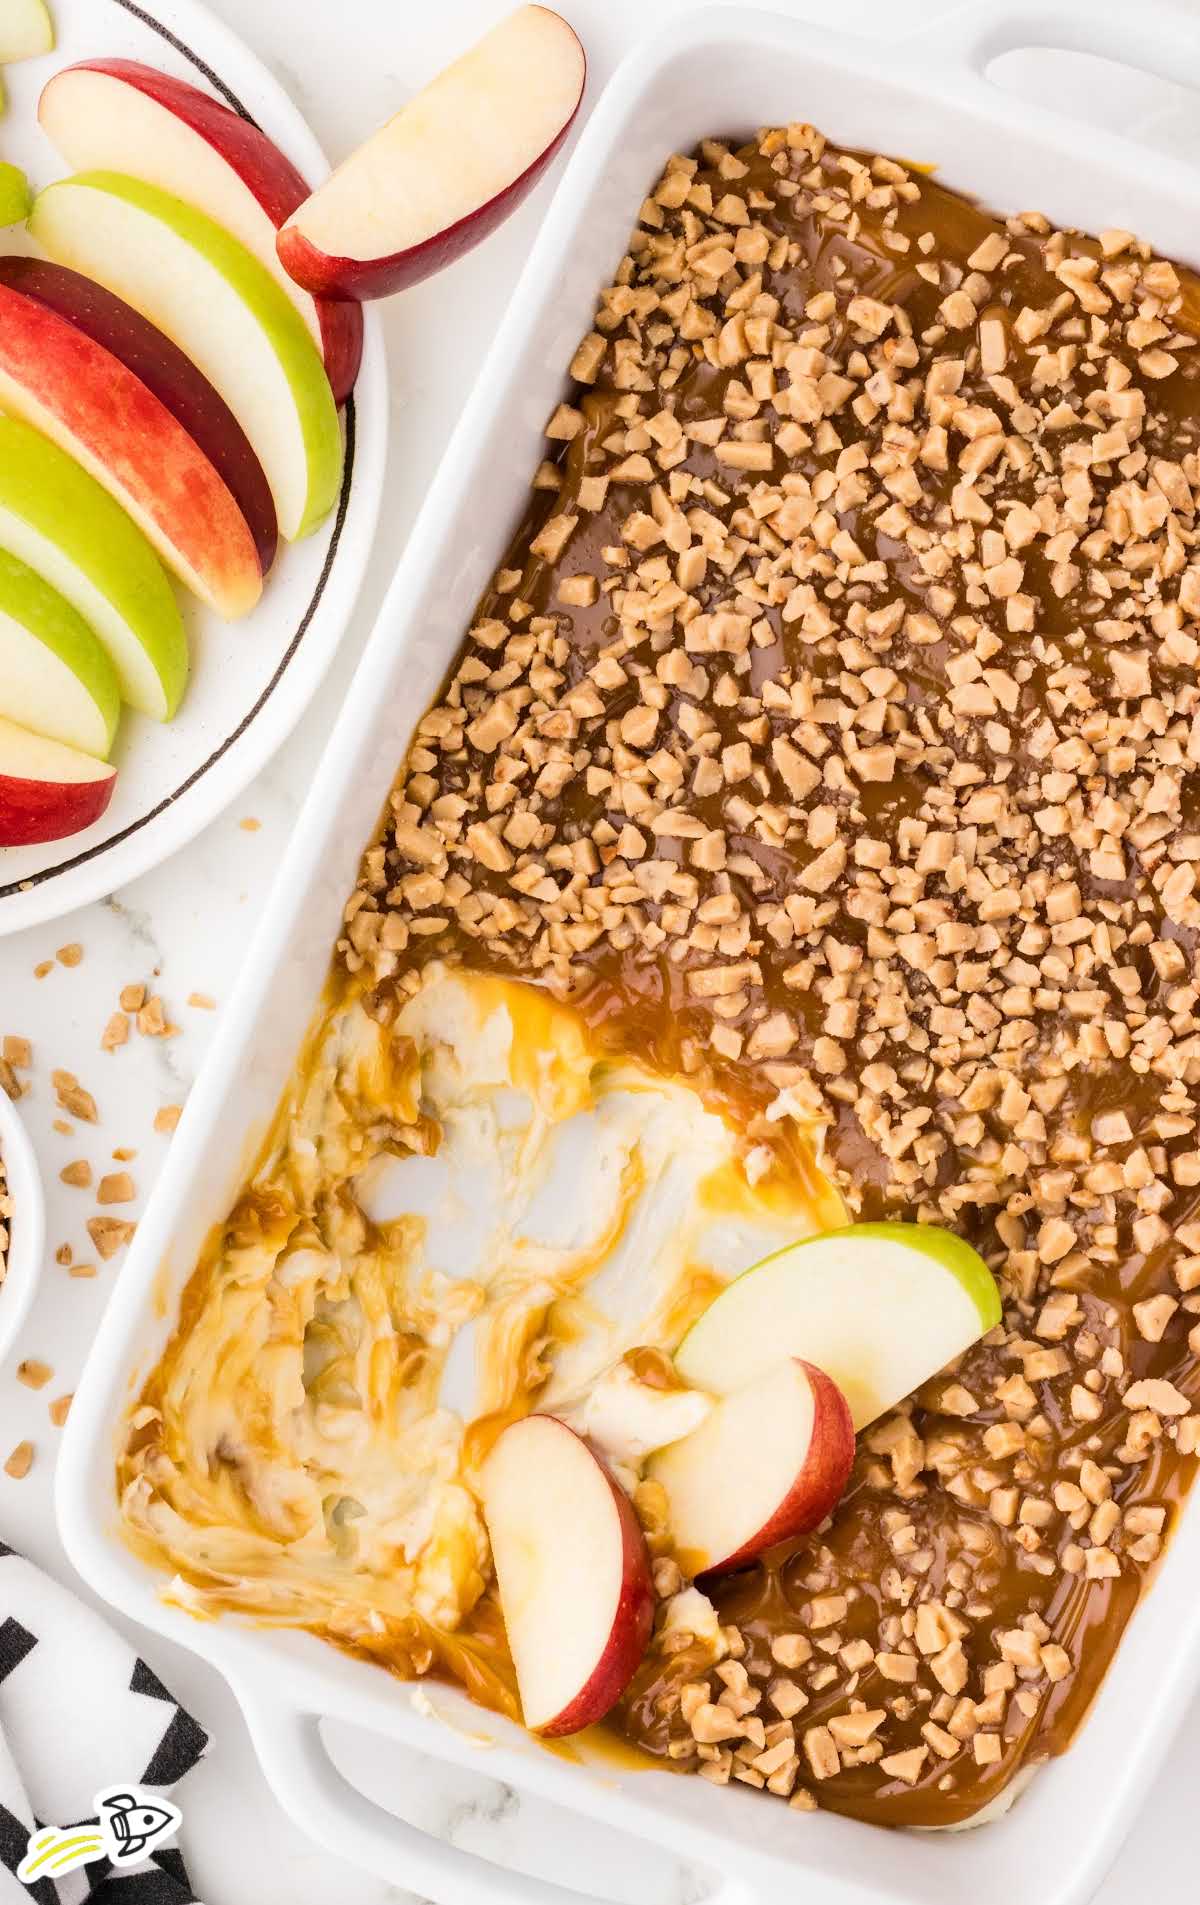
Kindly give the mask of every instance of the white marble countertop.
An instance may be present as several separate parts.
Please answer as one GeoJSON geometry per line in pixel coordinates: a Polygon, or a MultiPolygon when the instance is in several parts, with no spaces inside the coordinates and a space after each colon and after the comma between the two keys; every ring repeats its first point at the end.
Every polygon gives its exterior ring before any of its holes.
{"type": "MultiPolygon", "coordinates": [[[[50,1247],[70,1243],[78,1260],[97,1261],[84,1227],[95,1200],[58,1182],[63,1164],[86,1155],[99,1176],[114,1147],[130,1147],[140,1210],[166,1146],[152,1124],[159,1106],[181,1101],[203,1058],[216,1015],[185,1003],[193,993],[228,999],[248,930],[377,604],[545,203],[545,187],[497,236],[450,272],[396,301],[385,313],[392,367],[393,445],[380,534],[353,631],[321,699],[285,750],[235,807],[171,863],[116,896],[46,928],[0,940],[0,1032],[29,1036],[37,1052],[34,1091],[24,1103],[48,1187],[50,1247]],[[101,1034],[122,986],[139,981],[160,993],[182,1033],[169,1041],[136,1038],[112,1055],[100,1050],[101,1034]],[[100,1123],[67,1137],[54,1131],[53,1067],[72,1069],[99,1101],[100,1123]],[[84,947],[82,963],[36,977],[34,969],[72,941],[84,947]]],[[[511,0],[339,0],[210,0],[278,74],[335,158],[345,152],[448,59],[507,10],[511,0]]],[[[185,1854],[206,1905],[289,1905],[326,1896],[349,1905],[410,1901],[412,1895],[342,1865],[304,1841],[269,1797],[232,1698],[210,1669],[162,1641],[138,1638],[154,1667],[213,1733],[211,1754],[183,1786],[185,1854]]],[[[348,1732],[330,1740],[342,1765],[370,1794],[430,1830],[525,1870],[569,1880],[585,1868],[589,1887],[616,1900],[678,1905],[704,1897],[709,1882],[647,1848],[517,1795],[481,1775],[466,1776],[348,1732]]],[[[100,1262],[94,1280],[74,1280],[52,1260],[17,1351],[0,1374],[0,1453],[27,1437],[36,1445],[32,1472],[19,1484],[0,1473],[0,1534],[52,1569],[69,1575],[55,1532],[51,1500],[56,1438],[47,1403],[71,1390],[118,1267],[100,1262]],[[38,1394],[14,1380],[18,1354],[50,1362],[54,1380],[38,1394]]],[[[1192,1713],[1165,1778],[1099,1896],[1098,1905],[1125,1905],[1137,1895],[1173,1905],[1193,1896],[1190,1806],[1200,1762],[1200,1712],[1192,1713]]],[[[1123,126],[1200,162],[1200,126],[1176,90],[1097,67],[1071,93],[1055,55],[1033,64],[1011,55],[1008,79],[1060,105],[1073,96],[1079,115],[1123,126]]],[[[556,0],[580,31],[590,54],[590,100],[639,32],[688,6],[691,0],[556,0]]],[[[945,11],[943,0],[841,0],[839,25],[891,35],[945,11]]],[[[774,0],[778,10],[814,13],[818,0],[774,0]]]]}

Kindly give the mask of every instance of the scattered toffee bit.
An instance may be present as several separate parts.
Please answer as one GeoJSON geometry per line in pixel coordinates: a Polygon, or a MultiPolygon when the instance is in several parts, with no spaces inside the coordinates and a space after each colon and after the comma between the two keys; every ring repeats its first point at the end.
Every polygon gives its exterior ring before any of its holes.
{"type": "Polygon", "coordinates": [[[136,1188],[129,1172],[121,1171],[102,1176],[97,1191],[97,1201],[103,1205],[109,1205],[130,1202],[136,1198],[136,1188]]]}
{"type": "Polygon", "coordinates": [[[810,1781],[822,1804],[891,1823],[952,1824],[992,1798],[1019,1765],[1061,1750],[1079,1723],[1161,1546],[1200,1442],[1195,1324],[1200,1313],[1200,893],[1200,404],[1200,287],[1125,232],[1081,237],[1031,214],[1002,221],[892,160],[840,152],[799,124],[735,152],[715,142],[668,164],[576,359],[525,520],[483,600],[445,692],[424,717],[346,916],[340,957],[387,991],[430,956],[533,977],[574,1000],[605,1039],[728,1094],[753,1121],[798,1114],[825,1126],[825,1161],[857,1216],[894,1214],[952,1226],[983,1250],[1005,1291],[1004,1325],[953,1371],[864,1435],[850,1493],[826,1532],[714,1587],[725,1654],[664,1626],[614,1723],[666,1762],[785,1794],[810,1781]]]}
{"type": "Polygon", "coordinates": [[[9,1035],[4,1037],[0,1049],[0,1054],[6,1064],[18,1071],[31,1069],[33,1061],[33,1052],[31,1042],[24,1037],[9,1035]]]}
{"type": "Polygon", "coordinates": [[[194,1009],[209,1011],[216,1011],[216,1001],[209,995],[193,991],[188,997],[186,1002],[188,1006],[194,1009]]]}
{"type": "Polygon", "coordinates": [[[146,1037],[157,1038],[169,1038],[178,1035],[180,1028],[167,1020],[162,999],[157,995],[151,995],[136,1013],[136,1022],[139,1033],[146,1037]]]}
{"type": "Polygon", "coordinates": [[[121,1249],[125,1248],[133,1236],[136,1226],[133,1222],[108,1216],[98,1216],[88,1219],[86,1227],[99,1256],[105,1261],[110,1261],[121,1249]]]}
{"type": "Polygon", "coordinates": [[[78,1079],[69,1071],[58,1069],[51,1073],[51,1081],[54,1087],[58,1105],[72,1116],[85,1123],[96,1123],[98,1117],[96,1103],[91,1094],[80,1086],[78,1079]]]}
{"type": "Polygon", "coordinates": [[[239,822],[240,829],[249,833],[260,831],[262,823],[259,819],[252,817],[244,817],[239,822]]]}
{"type": "Polygon", "coordinates": [[[35,979],[41,980],[48,976],[50,972],[54,970],[54,960],[46,960],[36,963],[33,969],[35,979]]]}
{"type": "Polygon", "coordinates": [[[123,1011],[112,1014],[106,1024],[101,1039],[101,1049],[111,1052],[127,1043],[129,1036],[129,1021],[123,1011]]]}
{"type": "Polygon", "coordinates": [[[34,1446],[31,1441],[23,1440],[14,1447],[4,1464],[4,1471],[12,1478],[18,1480],[23,1479],[31,1468],[34,1456],[34,1446]]]}
{"type": "Polygon", "coordinates": [[[52,1424],[58,1428],[65,1424],[73,1399],[73,1393],[61,1396],[53,1400],[48,1406],[48,1413],[52,1424]]]}
{"type": "Polygon", "coordinates": [[[19,1381],[33,1389],[40,1389],[48,1383],[54,1373],[52,1367],[39,1359],[24,1359],[18,1364],[16,1373],[19,1381]]]}
{"type": "Polygon", "coordinates": [[[85,1158],[69,1163],[60,1170],[60,1181],[69,1186],[80,1188],[90,1188],[93,1182],[93,1174],[91,1165],[85,1158]]]}
{"type": "Polygon", "coordinates": [[[154,1123],[154,1130],[163,1135],[171,1135],[175,1130],[182,1115],[182,1105],[169,1104],[160,1108],[155,1114],[154,1123]]]}
{"type": "Polygon", "coordinates": [[[76,942],[72,942],[59,949],[56,954],[56,958],[59,964],[68,969],[77,967],[83,961],[84,951],[82,945],[76,942]]]}
{"type": "Polygon", "coordinates": [[[55,1254],[55,1261],[61,1265],[68,1266],[73,1262],[73,1250],[70,1244],[64,1243],[57,1247],[55,1254]]]}
{"type": "Polygon", "coordinates": [[[68,1266],[69,1275],[74,1278],[81,1279],[90,1279],[96,1277],[96,1268],[94,1264],[86,1262],[82,1263],[70,1262],[68,1266]]]}
{"type": "Polygon", "coordinates": [[[119,1005],[123,1013],[135,1013],[140,1010],[146,1000],[146,989],[144,985],[135,983],[124,987],[119,996],[119,1005]]]}

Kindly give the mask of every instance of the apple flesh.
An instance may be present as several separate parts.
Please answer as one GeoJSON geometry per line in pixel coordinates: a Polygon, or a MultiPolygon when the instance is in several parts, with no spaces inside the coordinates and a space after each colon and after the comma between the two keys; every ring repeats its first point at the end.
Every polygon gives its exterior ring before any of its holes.
{"type": "Polygon", "coordinates": [[[55,260],[98,281],[168,335],[192,359],[236,415],[268,476],[282,535],[291,541],[314,531],[335,503],[341,479],[342,447],[337,414],[321,358],[301,318],[271,275],[237,240],[202,213],[162,190],[117,173],[90,172],[50,185],[36,199],[29,227],[38,244],[55,260]]]}
{"type": "Polygon", "coordinates": [[[0,715],[36,733],[104,760],[110,753],[120,713],[120,687],[108,654],[71,604],[24,563],[0,549],[0,715]]]}
{"type": "Polygon", "coordinates": [[[33,734],[0,716],[0,848],[43,843],[70,836],[93,824],[102,816],[111,799],[116,779],[115,767],[47,738],[33,734]]]}
{"type": "Polygon", "coordinates": [[[54,46],[54,30],[51,17],[43,0],[0,0],[0,66],[51,52],[54,46]]]}
{"type": "Polygon", "coordinates": [[[214,387],[174,343],[133,308],[90,279],[55,263],[24,256],[0,256],[0,284],[66,319],[93,342],[120,360],[176,419],[222,478],[246,521],[255,544],[260,570],[265,577],[274,560],[279,539],[273,500],[262,467],[238,421],[214,387]]]}
{"type": "Polygon", "coordinates": [[[581,103],[586,77],[586,55],[571,26],[551,9],[531,4],[518,9],[434,80],[341,165],[283,225],[278,236],[279,257],[293,278],[314,294],[375,299],[416,283],[456,260],[499,225],[520,204],[559,150],[581,103]]]}
{"type": "Polygon", "coordinates": [[[144,536],[104,488],[45,436],[18,419],[0,414],[0,547],[22,560],[70,602],[105,647],[116,671],[123,701],[154,719],[169,720],[179,704],[188,676],[187,640],[176,599],[160,562],[144,536]]]}
{"type": "Polygon", "coordinates": [[[115,498],[186,587],[227,620],[248,614],[262,594],[262,573],[250,528],[223,479],[173,414],[124,363],[62,315],[0,281],[0,407],[31,424],[70,455],[115,498]]]}
{"type": "Polygon", "coordinates": [[[996,1282],[980,1256],[957,1235],[934,1226],[890,1222],[853,1226],[804,1239],[751,1267],[727,1285],[685,1336],[675,1355],[677,1370],[691,1385],[723,1395],[753,1383],[783,1356],[805,1357],[827,1372],[849,1400],[856,1430],[876,1419],[957,1358],[1000,1320],[1001,1308],[996,1282]]]}
{"type": "Polygon", "coordinates": [[[105,169],[130,174],[191,204],[234,235],[281,284],[321,351],[336,403],[343,403],[354,385],[363,352],[363,321],[360,306],[347,300],[315,299],[285,272],[276,251],[276,230],[309,195],[309,186],[295,166],[258,127],[195,86],[134,60],[97,58],[62,70],[46,84],[39,105],[39,122],[73,170],[105,169]]]}
{"type": "Polygon", "coordinates": [[[798,1358],[787,1358],[749,1386],[722,1397],[698,1429],[652,1458],[646,1474],[666,1488],[673,1542],[688,1573],[700,1577],[748,1564],[773,1544],[806,1535],[829,1515],[844,1491],[854,1460],[855,1436],[849,1406],[840,1389],[823,1371],[798,1358]]]}
{"type": "Polygon", "coordinates": [[[482,1506],[491,1544],[501,1606],[527,1727],[551,1738],[576,1732],[601,1719],[618,1700],[643,1657],[653,1622],[654,1596],[646,1543],[630,1501],[586,1442],[556,1417],[535,1414],[511,1424],[499,1437],[482,1471],[482,1506]]]}

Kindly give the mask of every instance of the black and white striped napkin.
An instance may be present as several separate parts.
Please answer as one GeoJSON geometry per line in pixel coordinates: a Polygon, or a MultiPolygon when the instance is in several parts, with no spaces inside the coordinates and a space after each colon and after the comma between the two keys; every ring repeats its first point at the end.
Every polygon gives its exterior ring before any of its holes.
{"type": "Polygon", "coordinates": [[[182,1857],[174,1847],[164,1847],[130,1872],[117,1872],[103,1858],[60,1878],[23,1883],[15,1876],[31,1836],[44,1825],[69,1826],[95,1817],[92,1795],[121,1781],[167,1793],[203,1754],[207,1736],[134,1651],[105,1621],[58,1583],[0,1542],[0,1905],[154,1905],[196,1905],[182,1857]]]}

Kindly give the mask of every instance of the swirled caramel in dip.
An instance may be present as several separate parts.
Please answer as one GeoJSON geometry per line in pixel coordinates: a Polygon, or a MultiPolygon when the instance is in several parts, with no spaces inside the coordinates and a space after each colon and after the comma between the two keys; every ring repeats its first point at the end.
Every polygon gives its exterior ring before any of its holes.
{"type": "MultiPolygon", "coordinates": [[[[901,163],[840,152],[796,125],[669,162],[574,362],[529,509],[476,615],[442,696],[421,722],[347,912],[333,996],[340,1027],[297,1074],[287,1128],[188,1291],[179,1332],[145,1393],[120,1470],[127,1526],[192,1599],[296,1621],[406,1674],[442,1670],[511,1711],[511,1677],[472,1491],[472,1462],[505,1412],[586,1397],[619,1352],[634,1381],[663,1366],[693,1305],[767,1229],[886,1214],[947,1225],[983,1252],[1004,1292],[1003,1326],[863,1436],[849,1492],[828,1526],[699,1592],[683,1578],[659,1490],[626,1472],[653,1549],[661,1607],[649,1655],[608,1725],[664,1765],[893,1825],[949,1825],[974,1816],[1072,1738],[1158,1557],[1200,1447],[1200,1043],[1196,1010],[1200,607],[1197,284],[1123,230],[1085,238],[1030,214],[1002,221],[901,163]],[[375,1154],[453,1157],[463,1078],[445,1094],[447,1024],[426,1008],[436,987],[510,984],[508,1055],[526,1051],[518,995],[563,1015],[528,1048],[587,1052],[587,1111],[604,1066],[631,1067],[687,1149],[706,1131],[704,1211],[741,1212],[736,1250],[694,1222],[623,1311],[602,1278],[627,1229],[557,1240],[552,1301],[526,1306],[469,1426],[433,1377],[465,1306],[490,1319],[516,1231],[451,1286],[406,1284],[404,1264],[439,1269],[411,1203],[369,1215],[375,1154]],[[462,1522],[454,1595],[442,1595],[429,1514],[403,1488],[442,1462],[462,1522]],[[217,1343],[244,1346],[218,1422],[202,1403],[217,1343]],[[333,1072],[336,1100],[306,1125],[295,1108],[333,1072]],[[345,1081],[362,1040],[379,1075],[345,1081]]],[[[504,1152],[498,1072],[485,1111],[510,1206],[520,1141],[504,1152]]],[[[641,1123],[616,1154],[634,1174],[658,1153],[641,1123]]],[[[542,1137],[565,1118],[524,1093],[542,1137]]]]}

